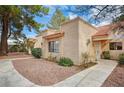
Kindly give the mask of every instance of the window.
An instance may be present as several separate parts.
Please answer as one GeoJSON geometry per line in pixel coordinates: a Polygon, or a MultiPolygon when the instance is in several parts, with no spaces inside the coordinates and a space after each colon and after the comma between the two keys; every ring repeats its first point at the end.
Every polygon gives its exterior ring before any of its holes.
{"type": "Polygon", "coordinates": [[[122,50],[122,42],[111,42],[110,45],[110,50],[122,50]]]}
{"type": "Polygon", "coordinates": [[[50,41],[49,44],[49,52],[54,52],[58,53],[59,51],[59,41],[50,41]]]}

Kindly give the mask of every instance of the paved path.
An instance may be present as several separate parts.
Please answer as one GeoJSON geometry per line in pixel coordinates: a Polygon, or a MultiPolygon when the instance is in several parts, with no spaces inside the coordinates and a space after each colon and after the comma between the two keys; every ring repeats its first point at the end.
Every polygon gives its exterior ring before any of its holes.
{"type": "Polygon", "coordinates": [[[18,73],[14,68],[11,61],[9,60],[0,60],[0,87],[34,87],[38,86],[36,85],[25,78],[18,73]]]}
{"type": "MultiPolygon", "coordinates": [[[[108,60],[101,60],[98,64],[92,67],[78,73],[58,83],[52,86],[63,87],[61,86],[68,87],[97,87],[101,86],[106,79],[115,67],[116,67],[117,63],[116,61],[108,60]]],[[[35,87],[39,85],[36,85],[25,78],[18,73],[14,68],[12,64],[11,60],[0,60],[0,87],[35,87]]]]}
{"type": "Polygon", "coordinates": [[[100,87],[110,74],[116,66],[117,64],[117,62],[112,60],[100,60],[100,62],[96,65],[90,68],[80,72],[60,82],[52,86],[59,87],[100,87]]]}

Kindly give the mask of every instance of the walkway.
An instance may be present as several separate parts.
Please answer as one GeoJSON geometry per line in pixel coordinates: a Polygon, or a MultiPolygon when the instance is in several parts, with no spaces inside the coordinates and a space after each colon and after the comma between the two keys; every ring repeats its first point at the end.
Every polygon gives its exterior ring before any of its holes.
{"type": "Polygon", "coordinates": [[[68,78],[52,86],[59,87],[100,87],[104,82],[116,66],[117,64],[117,62],[112,60],[100,60],[100,62],[96,65],[90,68],[76,74],[71,77],[68,78]]]}
{"type": "Polygon", "coordinates": [[[0,87],[34,87],[38,86],[34,84],[19,74],[14,68],[11,61],[9,60],[0,60],[0,87]]]}

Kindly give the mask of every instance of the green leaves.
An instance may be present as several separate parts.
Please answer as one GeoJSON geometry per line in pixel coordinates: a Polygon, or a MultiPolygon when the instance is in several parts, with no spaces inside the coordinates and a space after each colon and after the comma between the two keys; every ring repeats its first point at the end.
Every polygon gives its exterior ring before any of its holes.
{"type": "MultiPolygon", "coordinates": [[[[50,9],[44,6],[37,5],[33,6],[35,5],[26,6],[22,5],[24,6],[18,5],[9,5],[7,6],[0,6],[0,19],[3,19],[2,18],[3,14],[5,17],[8,13],[9,17],[9,25],[10,25],[8,29],[12,28],[11,29],[11,31],[17,32],[21,30],[24,30],[22,29],[26,26],[30,32],[32,29],[35,30],[37,32],[39,32],[39,30],[42,26],[43,28],[43,24],[38,23],[35,19],[36,16],[41,17],[48,14],[49,10],[50,9]]],[[[2,20],[0,20],[1,22],[2,20]]]]}
{"type": "Polygon", "coordinates": [[[124,21],[124,14],[121,15],[113,20],[113,22],[115,22],[124,21]]]}
{"type": "Polygon", "coordinates": [[[50,9],[42,6],[33,6],[32,13],[35,13],[33,14],[38,13],[36,14],[40,16],[39,14],[41,14],[41,17],[43,15],[45,14],[46,16],[48,14],[49,10],[50,9]]]}
{"type": "Polygon", "coordinates": [[[62,66],[69,67],[74,65],[72,60],[69,58],[63,57],[62,56],[59,60],[58,64],[62,66]]]}
{"type": "Polygon", "coordinates": [[[31,51],[33,56],[36,58],[41,58],[42,54],[42,52],[41,48],[33,48],[31,51]]]}
{"type": "Polygon", "coordinates": [[[1,48],[0,53],[2,55],[6,55],[8,53],[8,49],[7,40],[9,37],[13,38],[19,41],[19,38],[22,39],[22,37],[25,37],[22,32],[24,27],[28,28],[29,31],[32,31],[32,29],[37,32],[39,32],[39,29],[44,25],[42,25],[35,20],[35,17],[41,17],[47,14],[49,10],[49,9],[43,6],[27,6],[15,5],[17,6],[13,5],[9,6],[10,5],[6,5],[4,6],[0,6],[0,26],[2,30],[1,33],[0,50],[1,48]]]}
{"type": "Polygon", "coordinates": [[[124,53],[123,53],[121,54],[120,54],[118,58],[119,60],[119,64],[124,64],[124,53]]]}
{"type": "Polygon", "coordinates": [[[57,9],[52,18],[50,21],[49,25],[48,23],[48,28],[53,29],[59,29],[61,24],[66,21],[68,20],[63,14],[60,10],[57,9]]]}

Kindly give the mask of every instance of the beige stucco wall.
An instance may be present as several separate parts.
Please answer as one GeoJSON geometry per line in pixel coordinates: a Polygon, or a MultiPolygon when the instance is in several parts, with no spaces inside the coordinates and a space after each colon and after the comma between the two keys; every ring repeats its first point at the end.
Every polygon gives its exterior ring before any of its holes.
{"type": "Polygon", "coordinates": [[[62,37],[58,38],[49,40],[43,39],[43,57],[46,58],[48,58],[51,54],[52,57],[56,57],[57,59],[58,60],[61,56],[63,52],[62,51],[62,44],[63,46],[62,42],[62,38],[64,37],[62,37]],[[57,40],[60,42],[59,51],[58,53],[50,52],[49,51],[48,46],[48,42],[52,41],[56,41],[57,40]]]}
{"type": "MultiPolygon", "coordinates": [[[[52,55],[54,58],[55,56],[59,59],[61,57],[67,57],[73,60],[73,61],[75,65],[79,65],[82,64],[82,58],[81,54],[87,52],[90,57],[90,60],[94,60],[96,59],[95,48],[93,44],[92,37],[97,31],[96,29],[78,18],[74,20],[66,23],[62,25],[60,31],[64,32],[64,36],[59,38],[48,40],[47,40],[41,37],[44,36],[49,35],[57,32],[59,31],[47,31],[42,33],[41,36],[37,37],[36,36],[37,41],[34,47],[41,47],[42,47],[43,55],[44,58],[48,58],[49,55],[52,55]],[[55,41],[58,40],[60,41],[59,52],[60,53],[53,53],[48,51],[48,42],[51,41],[55,41]],[[87,44],[88,40],[90,40],[90,42],[87,47],[87,44]],[[44,44],[41,46],[41,41],[44,44]]],[[[124,53],[124,39],[119,40],[122,42],[123,42],[123,50],[110,50],[109,49],[109,42],[119,41],[118,42],[120,41],[114,38],[110,38],[112,37],[112,35],[110,32],[110,36],[106,38],[106,37],[99,38],[95,38],[95,40],[101,43],[101,52],[103,51],[107,51],[109,50],[112,59],[116,59],[120,53],[124,53]],[[105,40],[111,40],[108,42],[102,42],[105,40]]]]}
{"type": "Polygon", "coordinates": [[[111,59],[118,59],[119,54],[124,53],[124,39],[114,39],[111,41],[109,42],[122,42],[122,50],[110,50],[111,59]]]}
{"type": "Polygon", "coordinates": [[[97,30],[91,26],[90,26],[86,23],[79,19],[75,19],[77,20],[74,20],[65,24],[64,23],[61,27],[61,30],[59,30],[64,32],[64,36],[60,38],[56,39],[46,40],[44,38],[43,43],[44,41],[43,46],[43,56],[44,58],[48,58],[49,55],[56,56],[58,57],[56,58],[63,57],[67,57],[73,60],[73,61],[75,65],[79,65],[82,64],[81,52],[82,53],[88,52],[89,55],[92,60],[96,59],[95,58],[94,49],[92,42],[92,38],[91,36],[96,33],[97,30]],[[60,52],[58,53],[53,53],[48,51],[48,42],[51,41],[57,41],[55,40],[60,40],[60,52]],[[88,46],[87,45],[87,41],[89,38],[90,42],[88,46]]]}
{"type": "Polygon", "coordinates": [[[95,53],[92,41],[92,35],[93,35],[97,32],[96,28],[93,27],[88,25],[88,24],[80,20],[79,21],[79,63],[82,63],[82,58],[81,54],[84,53],[88,53],[89,56],[91,61],[94,61],[95,59],[95,53]],[[88,45],[87,46],[88,41],[90,41],[88,45]]]}
{"type": "Polygon", "coordinates": [[[61,26],[61,30],[64,31],[63,46],[63,56],[66,57],[67,57],[73,60],[74,64],[77,65],[79,64],[79,41],[78,43],[79,39],[79,32],[78,34],[79,26],[79,20],[73,20],[75,21],[71,22],[65,24],[61,26]]]}
{"type": "Polygon", "coordinates": [[[111,59],[118,59],[119,54],[124,53],[124,39],[122,40],[113,40],[115,39],[111,40],[110,42],[106,43],[104,47],[103,46],[102,51],[109,51],[110,53],[111,59]],[[109,47],[109,43],[111,42],[122,42],[122,50],[110,50],[109,47]]]}
{"type": "Polygon", "coordinates": [[[114,34],[111,30],[109,37],[111,40],[110,42],[122,42],[122,50],[108,50],[110,51],[111,59],[118,59],[119,54],[124,53],[124,37],[122,38],[123,37],[119,38],[121,34],[122,36],[123,32],[119,34],[118,35],[118,31],[117,30],[114,34]]]}
{"type": "Polygon", "coordinates": [[[119,54],[124,53],[124,38],[115,38],[117,37],[112,34],[114,33],[110,33],[107,40],[109,41],[107,41],[102,43],[102,42],[100,43],[104,45],[105,46],[101,48],[103,52],[104,51],[109,51],[110,53],[111,59],[118,59],[119,54]],[[109,47],[109,43],[111,42],[122,42],[122,50],[110,50],[109,47]]]}
{"type": "Polygon", "coordinates": [[[37,38],[36,36],[36,41],[34,45],[34,48],[42,48],[42,43],[41,45],[42,41],[42,36],[38,36],[37,38]]]}
{"type": "Polygon", "coordinates": [[[92,42],[92,38],[91,36],[96,33],[97,30],[93,27],[83,21],[79,19],[75,19],[77,20],[73,20],[72,22],[62,25],[61,29],[63,29],[61,30],[65,32],[65,34],[63,40],[63,56],[71,58],[74,62],[75,65],[79,65],[82,64],[82,59],[81,54],[87,52],[89,52],[89,55],[92,60],[95,60],[95,56],[94,49],[92,42]],[[90,42],[88,46],[87,45],[87,41],[89,38],[90,42]]]}
{"type": "Polygon", "coordinates": [[[105,51],[109,51],[109,44],[110,40],[105,40],[107,41],[103,41],[99,42],[101,43],[101,49],[102,51],[100,52],[105,51]]]}
{"type": "Polygon", "coordinates": [[[42,48],[41,42],[42,44],[43,42],[43,41],[42,37],[48,35],[53,34],[57,32],[56,30],[49,30],[41,32],[41,35],[37,36],[36,39],[36,43],[34,44],[34,48],[42,48]]]}

